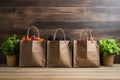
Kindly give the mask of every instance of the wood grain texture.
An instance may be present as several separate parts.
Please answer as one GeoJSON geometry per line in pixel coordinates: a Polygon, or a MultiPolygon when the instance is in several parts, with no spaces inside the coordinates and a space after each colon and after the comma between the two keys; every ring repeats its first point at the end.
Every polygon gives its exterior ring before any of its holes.
{"type": "Polygon", "coordinates": [[[3,80],[17,80],[15,79],[20,80],[49,80],[47,79],[52,80],[119,80],[120,78],[120,65],[114,64],[114,66],[112,67],[103,67],[103,66],[99,68],[28,68],[12,67],[0,67],[0,79],[3,80]]]}
{"type": "Polygon", "coordinates": [[[35,1],[31,0],[1,0],[1,6],[5,6],[8,4],[5,2],[9,2],[11,5],[22,6],[28,7],[33,6],[44,6],[49,7],[54,6],[59,7],[63,6],[61,7],[69,7],[67,6],[76,7],[85,7],[83,6],[92,7],[100,6],[103,7],[117,7],[115,6],[119,7],[120,1],[118,0],[64,0],[64,2],[61,0],[33,0],[35,1]],[[112,1],[112,5],[111,3],[112,1]]]}
{"type": "MultiPolygon", "coordinates": [[[[120,34],[120,0],[63,0],[65,1],[61,0],[0,0],[0,44],[11,35],[15,33],[20,37],[24,35],[26,35],[27,28],[30,27],[27,25],[33,25],[38,27],[41,33],[41,36],[47,39],[48,36],[53,34],[56,28],[63,28],[65,31],[67,36],[70,36],[72,40],[74,39],[78,39],[79,33],[81,29],[86,28],[91,28],[93,32],[92,32],[95,39],[98,40],[104,38],[117,38],[120,42],[120,39],[118,39],[120,34]]],[[[6,62],[5,61],[5,57],[2,55],[0,55],[0,63],[6,62]]],[[[119,60],[120,60],[120,56],[117,56],[115,59],[115,63],[120,63],[119,60]]]]}
{"type": "Polygon", "coordinates": [[[120,7],[120,1],[118,0],[64,0],[64,2],[61,0],[0,0],[0,6],[4,6],[2,7],[7,6],[20,6],[24,7],[22,6],[27,7],[32,7],[30,6],[34,7],[35,6],[36,7],[37,6],[52,7],[52,6],[59,7],[69,7],[67,6],[74,7],[99,7],[97,6],[104,7],[120,7]]]}
{"type": "Polygon", "coordinates": [[[9,6],[9,7],[15,5],[15,0],[0,0],[0,6],[4,7],[9,6]]]}
{"type": "Polygon", "coordinates": [[[119,10],[118,12],[119,8],[110,8],[104,7],[106,8],[97,7],[99,8],[91,7],[47,7],[31,8],[26,8],[22,7],[21,9],[21,7],[16,9],[18,10],[16,11],[21,18],[24,19],[32,21],[37,20],[37,21],[46,22],[51,22],[49,21],[56,22],[97,22],[112,21],[119,21],[120,19],[120,17],[119,12],[120,14],[119,10]]]}
{"type": "Polygon", "coordinates": [[[14,8],[12,7],[0,7],[0,14],[6,14],[14,12],[14,8]]]}

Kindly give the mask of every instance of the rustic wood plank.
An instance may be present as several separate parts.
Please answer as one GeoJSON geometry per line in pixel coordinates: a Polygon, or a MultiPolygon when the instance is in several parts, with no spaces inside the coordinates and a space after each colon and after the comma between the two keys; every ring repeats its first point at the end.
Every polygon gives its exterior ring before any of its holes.
{"type": "Polygon", "coordinates": [[[120,15],[114,15],[100,14],[95,14],[97,15],[93,14],[83,14],[75,13],[77,14],[72,13],[68,13],[64,14],[66,13],[61,14],[57,13],[59,14],[53,13],[39,13],[41,14],[36,14],[26,15],[28,14],[24,15],[20,15],[24,17],[23,18],[27,21],[28,20],[33,20],[31,21],[38,20],[42,22],[51,22],[49,21],[54,22],[89,22],[89,21],[94,22],[98,22],[101,21],[99,22],[106,21],[119,21],[120,19],[120,15]]]}
{"type": "Polygon", "coordinates": [[[97,6],[106,7],[110,6],[108,7],[117,7],[115,6],[119,7],[120,5],[119,6],[120,2],[119,0],[63,0],[65,1],[59,0],[33,0],[35,1],[31,0],[16,0],[16,6],[27,6],[25,7],[34,6],[42,6],[49,7],[54,6],[59,7],[63,6],[61,7],[70,7],[68,6],[75,7],[79,7],[77,6],[84,7],[96,7],[97,6]]]}
{"type": "MultiPolygon", "coordinates": [[[[119,30],[120,26],[119,25],[119,21],[116,21],[112,22],[114,21],[99,22],[44,22],[36,21],[29,24],[32,25],[33,25],[39,28],[40,29],[55,29],[60,27],[64,29],[77,29],[86,28],[97,29],[95,30],[100,29],[106,30],[109,29],[113,30],[112,29],[114,30],[115,29],[119,30]]],[[[1,26],[1,30],[8,30],[12,28],[15,29],[13,28],[20,29],[26,29],[28,27],[30,26],[27,26],[27,23],[23,24],[25,22],[23,21],[16,21],[16,23],[12,24],[14,23],[9,23],[12,21],[8,22],[3,22],[6,20],[2,21],[2,19],[0,23],[1,25],[5,25],[6,26],[1,26]],[[14,26],[15,25],[17,26],[14,26]]]]}
{"type": "Polygon", "coordinates": [[[69,13],[83,13],[81,14],[85,13],[83,14],[87,13],[86,14],[94,13],[98,14],[96,13],[110,14],[120,14],[120,10],[119,12],[120,7],[17,7],[17,13],[20,13],[25,14],[23,13],[32,14],[38,14],[42,12],[51,13],[60,13],[58,14],[62,13],[60,14],[69,13]]]}
{"type": "Polygon", "coordinates": [[[7,14],[15,12],[14,11],[14,7],[0,7],[0,14],[7,14]]]}
{"type": "Polygon", "coordinates": [[[0,6],[4,6],[2,7],[7,6],[17,6],[18,7],[23,6],[27,7],[34,6],[42,6],[49,7],[54,6],[59,7],[63,6],[61,7],[71,7],[69,6],[74,7],[79,7],[77,6],[82,7],[95,7],[99,6],[104,7],[120,7],[120,1],[118,0],[63,0],[65,1],[57,0],[0,0],[0,6]]]}
{"type": "Polygon", "coordinates": [[[20,20],[22,19],[27,20],[38,20],[44,22],[42,21],[47,22],[51,22],[49,21],[56,22],[60,21],[69,22],[87,22],[85,21],[89,22],[87,21],[95,22],[110,21],[119,21],[120,19],[119,11],[118,9],[120,8],[99,8],[101,7],[96,8],[92,7],[94,8],[88,7],[48,7],[50,8],[46,7],[32,8],[27,8],[23,7],[21,8],[17,8],[17,12],[16,10],[18,16],[22,18],[21,19],[17,18],[20,20]]]}
{"type": "Polygon", "coordinates": [[[41,13],[37,15],[33,14],[31,15],[21,15],[21,19],[17,20],[20,21],[18,20],[22,21],[23,20],[27,22],[35,22],[36,19],[36,21],[47,22],[91,22],[89,21],[94,22],[98,22],[113,21],[119,21],[120,19],[120,15],[107,15],[103,14],[105,15],[101,14],[94,15],[86,14],[81,15],[83,14],[55,14],[51,13],[53,14],[48,13],[50,14],[41,13]]]}
{"type": "Polygon", "coordinates": [[[75,29],[88,28],[86,27],[93,29],[97,29],[95,30],[100,29],[106,30],[109,29],[119,29],[120,28],[119,25],[119,21],[112,21],[98,22],[43,22],[37,21],[30,24],[33,25],[34,25],[41,29],[52,29],[60,27],[64,29],[75,29]]]}
{"type": "MultiPolygon", "coordinates": [[[[36,25],[40,30],[42,34],[43,35],[44,35],[48,36],[49,34],[54,32],[56,30],[54,29],[61,28],[65,29],[65,31],[66,31],[68,35],[72,36],[72,38],[75,39],[73,38],[77,35],[79,35],[80,29],[88,28],[93,29],[93,33],[95,37],[103,37],[101,38],[108,37],[118,37],[120,33],[119,28],[119,26],[112,25],[114,26],[113,28],[110,24],[110,26],[105,25],[107,26],[103,26],[101,27],[102,24],[95,26],[85,23],[87,25],[82,24],[84,25],[78,24],[79,25],[72,23],[74,24],[70,23],[72,24],[67,23],[69,24],[61,24],[63,23],[59,24],[61,23],[57,24],[50,24],[50,25],[46,23],[46,25],[44,24],[35,24],[34,22],[35,27],[36,25]],[[71,35],[75,35],[73,36],[71,35]],[[79,26],[80,25],[82,26],[79,26]],[[49,30],[50,29],[52,30],[49,30]]],[[[4,26],[1,26],[0,34],[3,35],[8,34],[12,34],[16,33],[17,34],[22,35],[26,34],[27,30],[28,29],[26,29],[28,26],[25,28],[25,25],[23,24],[24,25],[14,26],[10,25],[12,26],[7,26],[7,24],[4,28],[4,26]]]]}
{"type": "Polygon", "coordinates": [[[6,6],[4,7],[9,6],[13,6],[11,7],[15,6],[16,3],[15,0],[0,0],[0,6],[4,6],[2,7],[6,6]]]}
{"type": "Polygon", "coordinates": [[[15,80],[15,79],[19,80],[23,79],[21,80],[34,80],[32,79],[36,80],[40,79],[45,80],[62,80],[60,79],[65,80],[74,80],[72,79],[79,80],[114,80],[112,79],[117,80],[119,80],[120,78],[120,65],[114,64],[114,66],[112,67],[103,67],[103,66],[99,68],[28,68],[12,67],[0,67],[0,79],[9,80],[15,80]]]}

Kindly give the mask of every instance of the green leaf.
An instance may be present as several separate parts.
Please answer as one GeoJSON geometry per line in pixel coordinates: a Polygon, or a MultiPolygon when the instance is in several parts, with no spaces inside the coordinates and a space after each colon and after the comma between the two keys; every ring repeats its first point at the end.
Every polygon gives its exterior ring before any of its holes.
{"type": "Polygon", "coordinates": [[[99,39],[99,44],[100,52],[104,55],[113,55],[117,54],[117,56],[120,52],[120,44],[115,41],[117,40],[113,39],[101,39],[100,41],[99,39]]]}
{"type": "Polygon", "coordinates": [[[17,35],[13,35],[11,36],[7,39],[7,40],[3,42],[0,48],[3,54],[6,55],[18,55],[19,53],[19,45],[20,39],[17,39],[17,35]]]}

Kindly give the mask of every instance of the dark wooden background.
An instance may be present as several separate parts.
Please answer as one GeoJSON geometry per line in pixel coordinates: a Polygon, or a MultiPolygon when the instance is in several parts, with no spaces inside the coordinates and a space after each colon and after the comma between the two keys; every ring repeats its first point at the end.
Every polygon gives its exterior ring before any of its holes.
{"type": "MultiPolygon", "coordinates": [[[[78,39],[79,37],[79,33],[80,29],[86,28],[90,28],[92,29],[94,38],[100,40],[98,39],[105,38],[114,38],[120,41],[120,0],[0,0],[0,44],[9,36],[15,33],[21,37],[21,36],[26,35],[27,28],[31,25],[37,26],[40,30],[41,34],[44,38],[46,38],[50,35],[52,35],[56,28],[60,27],[63,28],[68,36],[71,36],[72,39],[78,39]]],[[[1,53],[0,56],[0,64],[4,64],[5,62],[5,55],[4,57],[1,53]]],[[[116,63],[120,63],[120,58],[118,55],[115,60],[116,63]]]]}

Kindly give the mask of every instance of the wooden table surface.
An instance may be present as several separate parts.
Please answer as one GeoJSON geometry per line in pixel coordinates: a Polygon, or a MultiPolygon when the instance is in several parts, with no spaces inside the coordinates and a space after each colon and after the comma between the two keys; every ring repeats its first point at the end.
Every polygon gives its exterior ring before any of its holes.
{"type": "Polygon", "coordinates": [[[103,67],[103,66],[99,68],[28,68],[12,67],[0,67],[0,80],[120,80],[120,64],[114,64],[114,66],[112,67],[103,67]]]}

